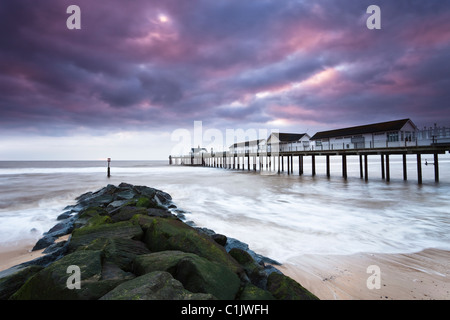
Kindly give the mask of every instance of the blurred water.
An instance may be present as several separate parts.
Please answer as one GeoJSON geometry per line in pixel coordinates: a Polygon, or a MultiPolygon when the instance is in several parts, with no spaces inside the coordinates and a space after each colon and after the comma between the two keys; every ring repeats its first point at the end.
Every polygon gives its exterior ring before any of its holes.
{"type": "Polygon", "coordinates": [[[380,169],[376,159],[369,158],[369,182],[359,179],[359,166],[357,157],[348,159],[348,180],[342,180],[340,158],[332,158],[331,179],[326,179],[324,160],[317,156],[316,165],[317,175],[313,178],[310,173],[310,164],[305,157],[305,175],[298,176],[298,166],[294,163],[294,175],[261,173],[210,168],[169,166],[166,161],[116,161],[111,164],[111,178],[106,178],[106,163],[98,161],[28,162],[0,162],[0,250],[28,240],[31,245],[46,231],[56,223],[56,218],[67,205],[75,203],[75,198],[84,192],[98,190],[109,183],[117,185],[123,182],[150,186],[168,192],[178,207],[187,211],[186,219],[194,221],[196,225],[206,227],[248,243],[253,250],[282,262],[290,258],[304,254],[350,254],[360,252],[393,253],[415,252],[427,248],[436,248],[450,250],[450,157],[443,154],[440,158],[440,184],[434,183],[433,165],[423,166],[424,182],[422,186],[417,184],[415,157],[408,160],[408,182],[402,180],[401,158],[391,157],[391,183],[386,183],[380,176],[380,169]]]}

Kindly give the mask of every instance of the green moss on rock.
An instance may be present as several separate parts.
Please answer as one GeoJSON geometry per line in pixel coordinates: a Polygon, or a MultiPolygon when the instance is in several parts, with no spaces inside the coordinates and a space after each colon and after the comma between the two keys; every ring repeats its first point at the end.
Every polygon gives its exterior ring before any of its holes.
{"type": "Polygon", "coordinates": [[[156,271],[141,276],[121,284],[111,291],[99,299],[102,300],[210,300],[215,299],[211,294],[193,293],[185,289],[181,283],[173,278],[169,273],[162,271],[156,271]]]}
{"type": "Polygon", "coordinates": [[[239,297],[239,300],[275,300],[274,296],[269,292],[258,287],[250,283],[246,284],[241,293],[239,297]]]}
{"type": "Polygon", "coordinates": [[[143,242],[131,239],[115,238],[117,239],[100,238],[93,241],[89,244],[78,249],[79,250],[101,250],[103,253],[104,261],[111,262],[115,264],[123,270],[128,271],[132,271],[132,262],[137,256],[150,253],[150,252],[143,242]]]}
{"type": "Polygon", "coordinates": [[[31,277],[39,271],[44,268],[41,266],[32,265],[24,268],[18,268],[17,271],[13,272],[12,273],[0,278],[0,300],[5,300],[9,298],[13,294],[31,277]]]}
{"type": "Polygon", "coordinates": [[[88,286],[91,282],[96,282],[100,279],[102,270],[101,257],[101,251],[79,251],[68,255],[44,269],[40,271],[28,280],[11,298],[15,300],[56,300],[91,299],[99,298],[102,294],[98,296],[97,287],[92,293],[92,286],[88,286]],[[81,277],[81,289],[68,289],[67,282],[71,274],[67,272],[69,266],[74,265],[80,267],[81,277]]]}
{"type": "Polygon", "coordinates": [[[139,239],[143,236],[143,232],[140,226],[127,221],[110,224],[105,224],[77,229],[73,233],[69,245],[69,251],[75,251],[79,247],[88,245],[93,241],[99,238],[104,238],[115,239],[119,238],[128,239],[139,239]]]}
{"type": "Polygon", "coordinates": [[[239,289],[240,281],[237,275],[226,266],[210,261],[195,254],[171,250],[137,256],[133,264],[134,273],[141,274],[157,271],[166,271],[172,274],[174,278],[180,281],[184,286],[188,290],[195,293],[209,293],[220,299],[234,299],[239,289]]]}
{"type": "Polygon", "coordinates": [[[144,240],[150,250],[154,251],[177,250],[196,254],[209,260],[223,264],[228,267],[234,272],[239,273],[243,271],[241,266],[226,252],[224,248],[211,239],[209,236],[199,233],[198,231],[179,220],[154,217],[146,224],[146,228],[144,240]]]}
{"type": "Polygon", "coordinates": [[[289,277],[279,273],[274,272],[269,275],[267,284],[267,288],[270,293],[276,298],[280,300],[318,300],[318,298],[298,283],[289,277]]]}

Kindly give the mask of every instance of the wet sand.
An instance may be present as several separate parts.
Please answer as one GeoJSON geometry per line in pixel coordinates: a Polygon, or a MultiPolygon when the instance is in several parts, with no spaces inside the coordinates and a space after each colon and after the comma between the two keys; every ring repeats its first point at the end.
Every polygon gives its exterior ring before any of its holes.
{"type": "MultiPolygon", "coordinates": [[[[24,242],[24,243],[15,245],[8,248],[4,247],[0,247],[0,272],[22,263],[29,261],[42,256],[45,249],[35,251],[31,251],[34,246],[34,243],[24,242]]],[[[58,238],[55,242],[63,241],[68,239],[70,235],[66,235],[58,238]]]]}
{"type": "Polygon", "coordinates": [[[288,263],[277,267],[281,271],[294,279],[321,299],[334,300],[450,300],[450,251],[434,249],[427,249],[420,252],[408,254],[376,254],[364,253],[345,256],[341,255],[330,256],[312,255],[305,255],[292,260],[288,263]],[[379,267],[380,288],[369,289],[367,285],[368,278],[376,276],[371,272],[367,273],[367,268],[373,264],[379,267]]]}

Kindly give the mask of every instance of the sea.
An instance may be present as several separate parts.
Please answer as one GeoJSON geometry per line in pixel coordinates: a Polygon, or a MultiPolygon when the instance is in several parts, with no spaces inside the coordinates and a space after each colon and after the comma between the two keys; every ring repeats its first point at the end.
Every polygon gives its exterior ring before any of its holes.
{"type": "Polygon", "coordinates": [[[29,244],[31,248],[42,235],[57,223],[56,217],[64,212],[65,207],[76,203],[76,197],[86,192],[99,190],[109,184],[117,185],[122,182],[153,187],[169,193],[178,209],[185,211],[185,219],[196,226],[208,228],[220,233],[247,243],[252,250],[282,263],[306,254],[347,255],[363,252],[378,253],[410,253],[429,248],[450,250],[450,154],[439,155],[440,182],[435,183],[433,157],[422,156],[423,185],[417,183],[417,169],[416,156],[408,157],[408,181],[403,181],[401,157],[391,156],[390,161],[391,178],[389,182],[381,178],[379,157],[369,157],[368,182],[360,178],[358,157],[348,157],[348,179],[342,177],[340,158],[331,157],[331,178],[326,176],[325,159],[316,156],[316,175],[312,177],[310,160],[305,157],[304,174],[300,176],[296,162],[292,174],[264,170],[260,171],[237,170],[169,165],[167,161],[111,161],[111,177],[107,178],[107,163],[103,161],[0,161],[0,252],[9,250],[24,244],[29,244]]]}

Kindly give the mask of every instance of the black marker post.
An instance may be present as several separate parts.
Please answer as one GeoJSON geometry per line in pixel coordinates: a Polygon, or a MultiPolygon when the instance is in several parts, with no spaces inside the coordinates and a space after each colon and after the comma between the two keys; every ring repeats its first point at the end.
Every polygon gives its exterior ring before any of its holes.
{"type": "Polygon", "coordinates": [[[107,176],[109,179],[110,175],[110,166],[111,158],[107,158],[108,165],[107,170],[107,176]]]}

